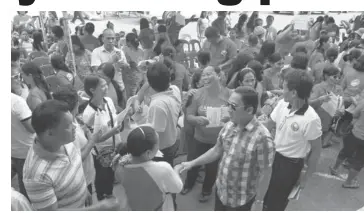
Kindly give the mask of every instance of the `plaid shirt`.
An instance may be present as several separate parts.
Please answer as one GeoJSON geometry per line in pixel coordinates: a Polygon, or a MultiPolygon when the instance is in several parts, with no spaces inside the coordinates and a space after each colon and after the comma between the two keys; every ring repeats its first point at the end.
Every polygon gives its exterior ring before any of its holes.
{"type": "Polygon", "coordinates": [[[261,172],[272,164],[274,155],[274,145],[271,135],[264,125],[262,124],[254,117],[253,119],[243,130],[236,126],[231,122],[226,123],[222,130],[220,131],[217,142],[219,143],[223,150],[223,155],[219,167],[216,183],[217,191],[217,195],[222,203],[227,206],[234,208],[245,204],[251,200],[256,194],[261,172]]]}

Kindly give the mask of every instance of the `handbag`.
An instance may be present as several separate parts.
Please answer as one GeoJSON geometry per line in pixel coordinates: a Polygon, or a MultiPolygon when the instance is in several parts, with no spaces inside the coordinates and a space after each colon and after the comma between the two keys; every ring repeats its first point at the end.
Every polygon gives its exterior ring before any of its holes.
{"type": "MultiPolygon", "coordinates": [[[[99,150],[94,145],[94,149],[96,153],[96,160],[98,160],[101,166],[106,168],[111,166],[112,161],[116,154],[116,148],[115,137],[113,134],[112,138],[113,140],[113,144],[112,146],[104,147],[103,149],[99,150]]],[[[106,102],[107,108],[109,113],[111,125],[112,129],[114,126],[114,122],[108,102],[106,102]]]]}

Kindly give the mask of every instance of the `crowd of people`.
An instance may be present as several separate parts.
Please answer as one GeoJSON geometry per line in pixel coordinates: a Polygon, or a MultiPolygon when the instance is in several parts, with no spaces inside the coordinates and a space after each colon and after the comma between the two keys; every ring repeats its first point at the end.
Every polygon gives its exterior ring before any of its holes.
{"type": "MultiPolygon", "coordinates": [[[[140,29],[127,33],[114,31],[114,25],[110,20],[100,36],[94,37],[95,25],[89,22],[76,27],[75,33],[71,35],[67,19],[60,18],[51,10],[39,29],[32,25],[26,11],[19,11],[12,24],[11,75],[11,141],[12,180],[17,174],[20,192],[12,188],[12,210],[178,210],[178,197],[187,195],[198,181],[203,184],[198,202],[206,202],[215,194],[215,211],[285,210],[294,191],[300,192],[315,171],[322,148],[331,148],[335,137],[342,138],[343,146],[329,170],[331,174],[342,178],[339,168],[343,165],[349,173],[341,187],[345,189],[359,189],[358,176],[364,165],[364,12],[351,21],[341,23],[347,27],[346,35],[341,35],[333,17],[321,16],[305,30],[296,30],[294,22],[281,29],[274,28],[274,16],[270,15],[263,21],[255,10],[249,17],[245,12],[241,14],[237,24],[233,27],[227,11],[219,11],[217,20],[209,20],[207,11],[202,12],[197,24],[198,42],[201,48],[193,59],[199,64],[192,67],[190,55],[184,49],[185,41],[177,38],[181,25],[176,12],[165,24],[157,22],[157,17],[140,19],[140,29]],[[188,157],[186,161],[176,165],[174,161],[182,148],[188,157]],[[125,192],[123,198],[113,194],[115,184],[121,185],[125,192]],[[182,174],[186,171],[186,178],[182,181],[182,174]],[[91,197],[96,194],[97,202],[91,197]]],[[[81,16],[75,15],[72,23],[81,16]]]]}

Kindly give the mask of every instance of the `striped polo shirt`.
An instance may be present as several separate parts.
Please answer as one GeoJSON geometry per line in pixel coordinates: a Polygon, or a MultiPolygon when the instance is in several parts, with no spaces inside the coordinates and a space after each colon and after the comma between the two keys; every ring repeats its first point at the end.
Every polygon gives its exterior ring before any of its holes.
{"type": "Polygon", "coordinates": [[[50,206],[57,202],[58,204],[58,208],[83,208],[85,205],[85,201],[87,193],[86,182],[84,175],[80,150],[72,143],[64,145],[66,154],[58,154],[49,152],[43,148],[39,142],[35,141],[33,145],[29,150],[23,169],[23,181],[29,197],[35,209],[39,210],[50,206]]]}

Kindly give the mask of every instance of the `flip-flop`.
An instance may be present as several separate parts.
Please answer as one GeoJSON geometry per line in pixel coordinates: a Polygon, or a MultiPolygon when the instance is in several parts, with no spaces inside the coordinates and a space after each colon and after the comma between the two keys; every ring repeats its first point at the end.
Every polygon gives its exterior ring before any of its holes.
{"type": "Polygon", "coordinates": [[[330,143],[329,143],[322,145],[322,149],[323,147],[324,149],[332,146],[334,144],[330,143]]]}
{"type": "Polygon", "coordinates": [[[348,184],[344,183],[342,185],[343,188],[354,189],[358,189],[360,186],[358,182],[354,181],[353,182],[352,184],[348,184]]]}
{"type": "Polygon", "coordinates": [[[342,179],[345,180],[345,179],[338,171],[334,169],[330,166],[329,168],[330,170],[330,174],[337,177],[342,179]]]}

